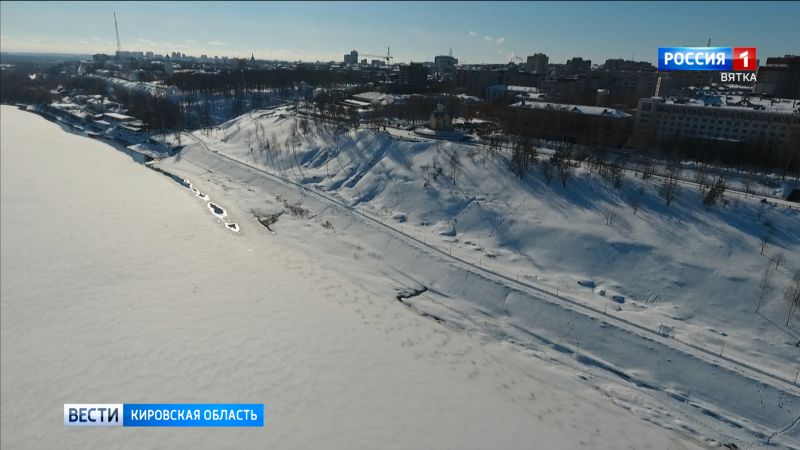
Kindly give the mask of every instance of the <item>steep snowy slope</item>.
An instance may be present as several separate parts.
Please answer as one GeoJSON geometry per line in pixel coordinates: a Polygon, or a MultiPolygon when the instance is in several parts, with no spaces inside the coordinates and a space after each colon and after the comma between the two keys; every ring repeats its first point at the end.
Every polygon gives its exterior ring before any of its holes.
{"type": "Polygon", "coordinates": [[[793,381],[798,370],[800,320],[795,318],[786,326],[787,311],[782,300],[783,291],[800,265],[800,211],[760,203],[757,198],[728,194],[724,202],[708,211],[703,207],[700,191],[681,185],[674,201],[668,208],[658,193],[661,182],[626,176],[619,190],[584,168],[576,169],[564,189],[556,177],[549,184],[538,166],[522,181],[509,171],[507,155],[493,156],[480,147],[440,142],[403,142],[374,131],[343,132],[335,127],[295,117],[283,109],[241,116],[209,134],[196,134],[211,149],[338,198],[462,259],[587,303],[598,310],[612,310],[627,319],[707,349],[761,367],[785,379],[793,381]],[[764,299],[757,315],[760,275],[777,256],[781,258],[764,299]],[[641,204],[634,215],[632,203],[641,204]]]}

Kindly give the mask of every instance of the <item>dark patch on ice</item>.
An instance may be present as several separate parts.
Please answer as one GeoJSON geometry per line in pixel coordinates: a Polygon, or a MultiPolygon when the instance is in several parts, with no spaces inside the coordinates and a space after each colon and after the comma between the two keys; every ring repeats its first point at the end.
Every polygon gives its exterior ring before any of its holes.
{"type": "Polygon", "coordinates": [[[674,399],[684,403],[688,403],[688,398],[685,396],[681,394],[677,393],[673,391],[667,391],[666,393],[671,397],[674,399]]]}
{"type": "Polygon", "coordinates": [[[433,319],[435,321],[441,324],[446,324],[446,321],[440,317],[423,311],[418,312],[422,315],[422,317],[433,319]]]}
{"type": "Polygon", "coordinates": [[[610,245],[618,252],[621,254],[627,254],[633,252],[646,252],[650,251],[654,247],[640,244],[621,242],[612,242],[610,245]]]}
{"type": "Polygon", "coordinates": [[[572,350],[567,347],[560,344],[555,344],[555,342],[552,346],[553,350],[554,350],[560,353],[569,354],[574,354],[573,350],[572,350]]]}
{"type": "Polygon", "coordinates": [[[656,390],[656,387],[631,376],[623,371],[601,361],[582,354],[577,356],[577,359],[580,363],[591,366],[596,367],[614,374],[621,378],[638,386],[649,389],[656,390]]]}
{"type": "Polygon", "coordinates": [[[226,214],[225,210],[214,203],[210,202],[209,201],[208,206],[212,213],[219,218],[223,218],[226,214]]]}
{"type": "Polygon", "coordinates": [[[180,185],[188,189],[191,189],[191,184],[189,181],[161,169],[152,165],[148,164],[144,166],[149,168],[166,176],[180,185]]]}
{"type": "Polygon", "coordinates": [[[274,214],[270,214],[262,217],[256,216],[256,217],[260,224],[266,228],[271,232],[275,232],[269,227],[277,222],[278,218],[285,212],[281,211],[274,214]]]}
{"type": "Polygon", "coordinates": [[[740,424],[728,418],[710,410],[704,408],[700,408],[703,414],[713,418],[729,425],[735,428],[740,429],[744,428],[740,424]]]}
{"type": "Polygon", "coordinates": [[[399,290],[398,294],[396,295],[396,299],[401,302],[405,300],[422,294],[423,293],[428,291],[427,287],[424,286],[420,289],[405,289],[399,290]]]}

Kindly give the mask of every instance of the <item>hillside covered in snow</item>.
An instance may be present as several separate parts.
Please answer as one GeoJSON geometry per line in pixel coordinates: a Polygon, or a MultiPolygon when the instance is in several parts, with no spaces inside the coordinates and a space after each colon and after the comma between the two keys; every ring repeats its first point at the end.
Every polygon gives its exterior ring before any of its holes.
{"type": "Polygon", "coordinates": [[[797,317],[790,316],[782,297],[798,268],[798,210],[729,191],[714,204],[703,205],[704,195],[692,183],[676,182],[669,206],[664,199],[664,179],[656,175],[644,179],[628,171],[616,183],[584,164],[572,162],[565,185],[557,172],[548,182],[545,150],[522,179],[511,170],[508,152],[489,152],[483,146],[416,139],[397,130],[354,130],[301,117],[284,107],[246,115],[213,130],[181,136],[182,152],[153,165],[186,181],[192,188],[224,203],[227,221],[264,228],[278,240],[300,250],[365,287],[389,283],[395,286],[395,298],[413,311],[444,326],[522,349],[540,358],[583,372],[582,379],[641,417],[666,428],[747,446],[796,442],[800,433],[800,391],[797,384],[797,317]],[[770,276],[762,291],[762,275],[768,267],[770,276]]]}
{"type": "Polygon", "coordinates": [[[782,294],[800,268],[800,209],[760,202],[761,198],[729,192],[708,211],[697,186],[679,184],[669,207],[661,194],[663,180],[625,173],[619,186],[584,166],[573,168],[564,188],[557,173],[548,183],[544,155],[522,180],[510,170],[510,155],[490,151],[481,146],[435,141],[405,142],[378,131],[350,131],[291,115],[286,109],[247,115],[223,125],[211,135],[195,134],[212,150],[333,197],[461,259],[585,303],[598,310],[613,310],[620,317],[725,355],[766,368],[784,378],[794,381],[799,353],[800,318],[787,319],[788,309],[782,294]],[[771,283],[761,296],[762,275],[770,264],[771,283]]]}

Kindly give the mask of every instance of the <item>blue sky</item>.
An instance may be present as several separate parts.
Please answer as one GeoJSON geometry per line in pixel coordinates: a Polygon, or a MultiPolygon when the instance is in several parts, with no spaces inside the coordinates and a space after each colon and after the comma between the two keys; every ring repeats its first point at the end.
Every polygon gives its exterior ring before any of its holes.
{"type": "Polygon", "coordinates": [[[177,51],[195,55],[255,56],[259,58],[298,60],[340,60],[342,54],[351,50],[383,54],[389,44],[398,61],[424,61],[451,49],[461,62],[504,62],[538,52],[549,54],[551,62],[562,62],[577,55],[602,63],[606,58],[621,57],[655,62],[658,46],[704,46],[710,36],[713,45],[724,46],[757,47],[759,58],[800,52],[800,2],[440,2],[434,3],[364,2],[280,3],[264,2],[223,3],[201,2],[70,2],[61,3],[1,1],[0,6],[0,51],[64,52],[73,53],[114,52],[115,46],[112,12],[117,11],[123,50],[152,50],[158,53],[177,51]]]}

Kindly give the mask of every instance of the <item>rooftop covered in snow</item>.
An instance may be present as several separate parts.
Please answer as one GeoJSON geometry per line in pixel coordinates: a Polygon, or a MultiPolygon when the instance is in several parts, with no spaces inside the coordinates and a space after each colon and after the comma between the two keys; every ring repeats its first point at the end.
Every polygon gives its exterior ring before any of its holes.
{"type": "Polygon", "coordinates": [[[394,95],[378,92],[372,91],[352,95],[354,99],[364,102],[368,102],[374,105],[386,105],[394,103],[395,99],[394,95]]]}
{"type": "Polygon", "coordinates": [[[511,107],[516,107],[520,108],[549,110],[576,113],[588,115],[601,116],[615,118],[624,118],[631,117],[631,115],[619,110],[611,108],[583,105],[565,104],[540,101],[524,101],[512,104],[511,107]]]}
{"type": "Polygon", "coordinates": [[[682,105],[702,107],[714,107],[747,110],[763,111],[790,114],[800,114],[800,101],[791,99],[769,98],[756,95],[731,95],[715,94],[713,95],[699,95],[693,98],[683,97],[650,97],[654,100],[660,100],[666,104],[682,105]]]}

